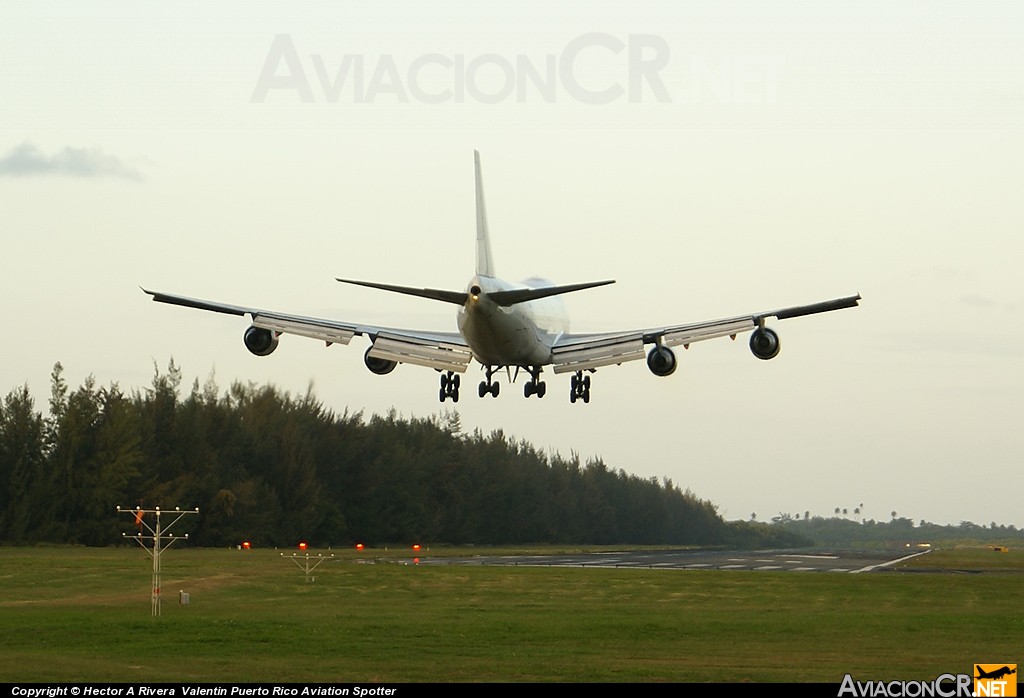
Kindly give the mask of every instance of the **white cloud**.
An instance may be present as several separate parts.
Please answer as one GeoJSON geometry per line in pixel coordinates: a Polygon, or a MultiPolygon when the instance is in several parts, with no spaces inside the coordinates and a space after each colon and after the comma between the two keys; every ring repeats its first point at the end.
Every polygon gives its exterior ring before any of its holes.
{"type": "Polygon", "coordinates": [[[25,142],[11,149],[0,158],[0,176],[16,177],[42,175],[55,175],[88,178],[111,177],[135,180],[142,180],[142,174],[134,168],[127,165],[115,156],[104,153],[101,148],[76,148],[67,146],[49,157],[31,143],[25,142]]]}

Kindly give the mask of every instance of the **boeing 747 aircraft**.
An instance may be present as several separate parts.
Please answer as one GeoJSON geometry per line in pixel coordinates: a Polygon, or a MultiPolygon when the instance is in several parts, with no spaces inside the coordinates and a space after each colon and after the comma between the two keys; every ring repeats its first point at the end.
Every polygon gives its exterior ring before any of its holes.
{"type": "Polygon", "coordinates": [[[460,376],[474,359],[483,367],[485,377],[478,386],[479,397],[499,395],[496,371],[505,368],[508,381],[514,383],[521,370],[529,375],[523,387],[524,396],[544,398],[547,386],[540,376],[546,366],[555,374],[571,373],[569,397],[572,402],[590,402],[591,375],[597,368],[645,358],[652,374],[669,377],[675,370],[678,362],[671,347],[681,345],[687,348],[694,342],[751,331],[749,346],[755,357],[765,360],[774,358],[781,348],[777,333],[764,325],[767,318],[785,319],[858,306],[859,295],[777,310],[747,314],[718,320],[609,333],[572,334],[560,295],[613,283],[609,280],[557,286],[536,277],[517,284],[498,279],[491,255],[479,154],[475,151],[476,217],[476,272],[464,292],[409,287],[345,279],[341,282],[456,304],[458,332],[419,331],[316,318],[202,300],[143,289],[155,301],[251,318],[251,325],[244,333],[244,344],[251,353],[263,357],[275,351],[281,334],[293,334],[323,341],[329,346],[335,343],[348,344],[354,335],[366,336],[371,343],[364,356],[365,367],[377,375],[389,374],[400,362],[425,366],[440,371],[439,401],[459,400],[460,376]]]}

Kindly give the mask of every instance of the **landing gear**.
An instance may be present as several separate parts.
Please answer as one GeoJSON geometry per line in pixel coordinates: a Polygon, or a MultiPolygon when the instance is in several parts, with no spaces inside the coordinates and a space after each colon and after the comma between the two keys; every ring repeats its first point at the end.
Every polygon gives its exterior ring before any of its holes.
{"type": "Polygon", "coordinates": [[[448,371],[440,376],[440,385],[439,398],[442,403],[449,397],[454,402],[458,402],[459,398],[459,393],[460,377],[451,371],[448,371]]]}
{"type": "Polygon", "coordinates": [[[532,367],[528,370],[530,371],[531,379],[524,384],[524,396],[528,398],[535,394],[539,398],[543,398],[546,393],[546,383],[540,380],[541,367],[532,367]]]}
{"type": "Polygon", "coordinates": [[[590,399],[590,395],[591,379],[589,375],[584,376],[582,371],[578,371],[571,377],[570,396],[571,403],[575,403],[580,399],[585,403],[589,403],[590,399]]]}
{"type": "Polygon", "coordinates": [[[495,398],[499,395],[500,389],[500,384],[492,379],[493,368],[490,365],[485,368],[486,372],[486,379],[479,384],[478,389],[479,398],[483,398],[488,393],[495,398]]]}

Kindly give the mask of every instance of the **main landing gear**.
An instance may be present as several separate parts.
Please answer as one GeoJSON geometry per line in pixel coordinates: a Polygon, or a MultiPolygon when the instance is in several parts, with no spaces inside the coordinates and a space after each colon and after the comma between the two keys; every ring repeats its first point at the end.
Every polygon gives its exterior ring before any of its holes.
{"type": "Polygon", "coordinates": [[[590,394],[591,380],[590,376],[584,376],[582,371],[578,371],[571,377],[570,390],[570,399],[571,403],[576,403],[578,399],[588,404],[590,400],[590,394]]]}
{"type": "Polygon", "coordinates": [[[458,402],[459,398],[459,394],[460,376],[451,371],[448,371],[440,376],[440,385],[439,398],[442,403],[449,397],[454,402],[458,402]]]}
{"type": "Polygon", "coordinates": [[[500,384],[492,379],[493,368],[490,366],[485,367],[486,375],[486,379],[479,384],[478,389],[479,398],[482,398],[489,393],[492,397],[496,398],[499,394],[500,390],[500,384]]]}
{"type": "MultiPolygon", "coordinates": [[[[590,400],[591,377],[580,370],[571,376],[570,393],[570,401],[575,404],[578,400],[588,404],[590,400]]],[[[521,367],[529,372],[530,378],[524,385],[523,389],[524,397],[529,398],[535,396],[542,399],[546,393],[546,383],[540,379],[542,370],[540,366],[516,367],[516,378],[521,367]]],[[[500,392],[500,385],[494,378],[494,371],[502,366],[485,366],[485,379],[478,384],[478,397],[483,398],[489,395],[496,398],[500,392]]],[[[454,402],[458,402],[459,382],[459,376],[447,371],[441,378],[440,401],[444,402],[449,396],[454,402]]],[[[510,382],[515,380],[510,373],[510,382]]]]}
{"type": "Polygon", "coordinates": [[[531,379],[524,384],[524,396],[528,398],[535,394],[539,398],[543,398],[546,393],[546,383],[540,380],[541,368],[539,366],[529,368],[531,379]]]}

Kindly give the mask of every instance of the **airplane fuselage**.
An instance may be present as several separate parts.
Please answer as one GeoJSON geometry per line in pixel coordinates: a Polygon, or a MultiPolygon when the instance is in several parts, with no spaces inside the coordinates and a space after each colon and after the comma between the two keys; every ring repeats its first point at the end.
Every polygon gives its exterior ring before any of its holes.
{"type": "Polygon", "coordinates": [[[550,363],[552,347],[557,338],[568,331],[569,323],[564,303],[556,296],[505,306],[499,305],[488,297],[488,293],[526,288],[542,288],[552,284],[540,279],[531,279],[521,284],[515,284],[491,277],[477,274],[467,286],[468,299],[458,312],[457,320],[459,330],[477,361],[486,366],[541,366],[550,363]]]}

